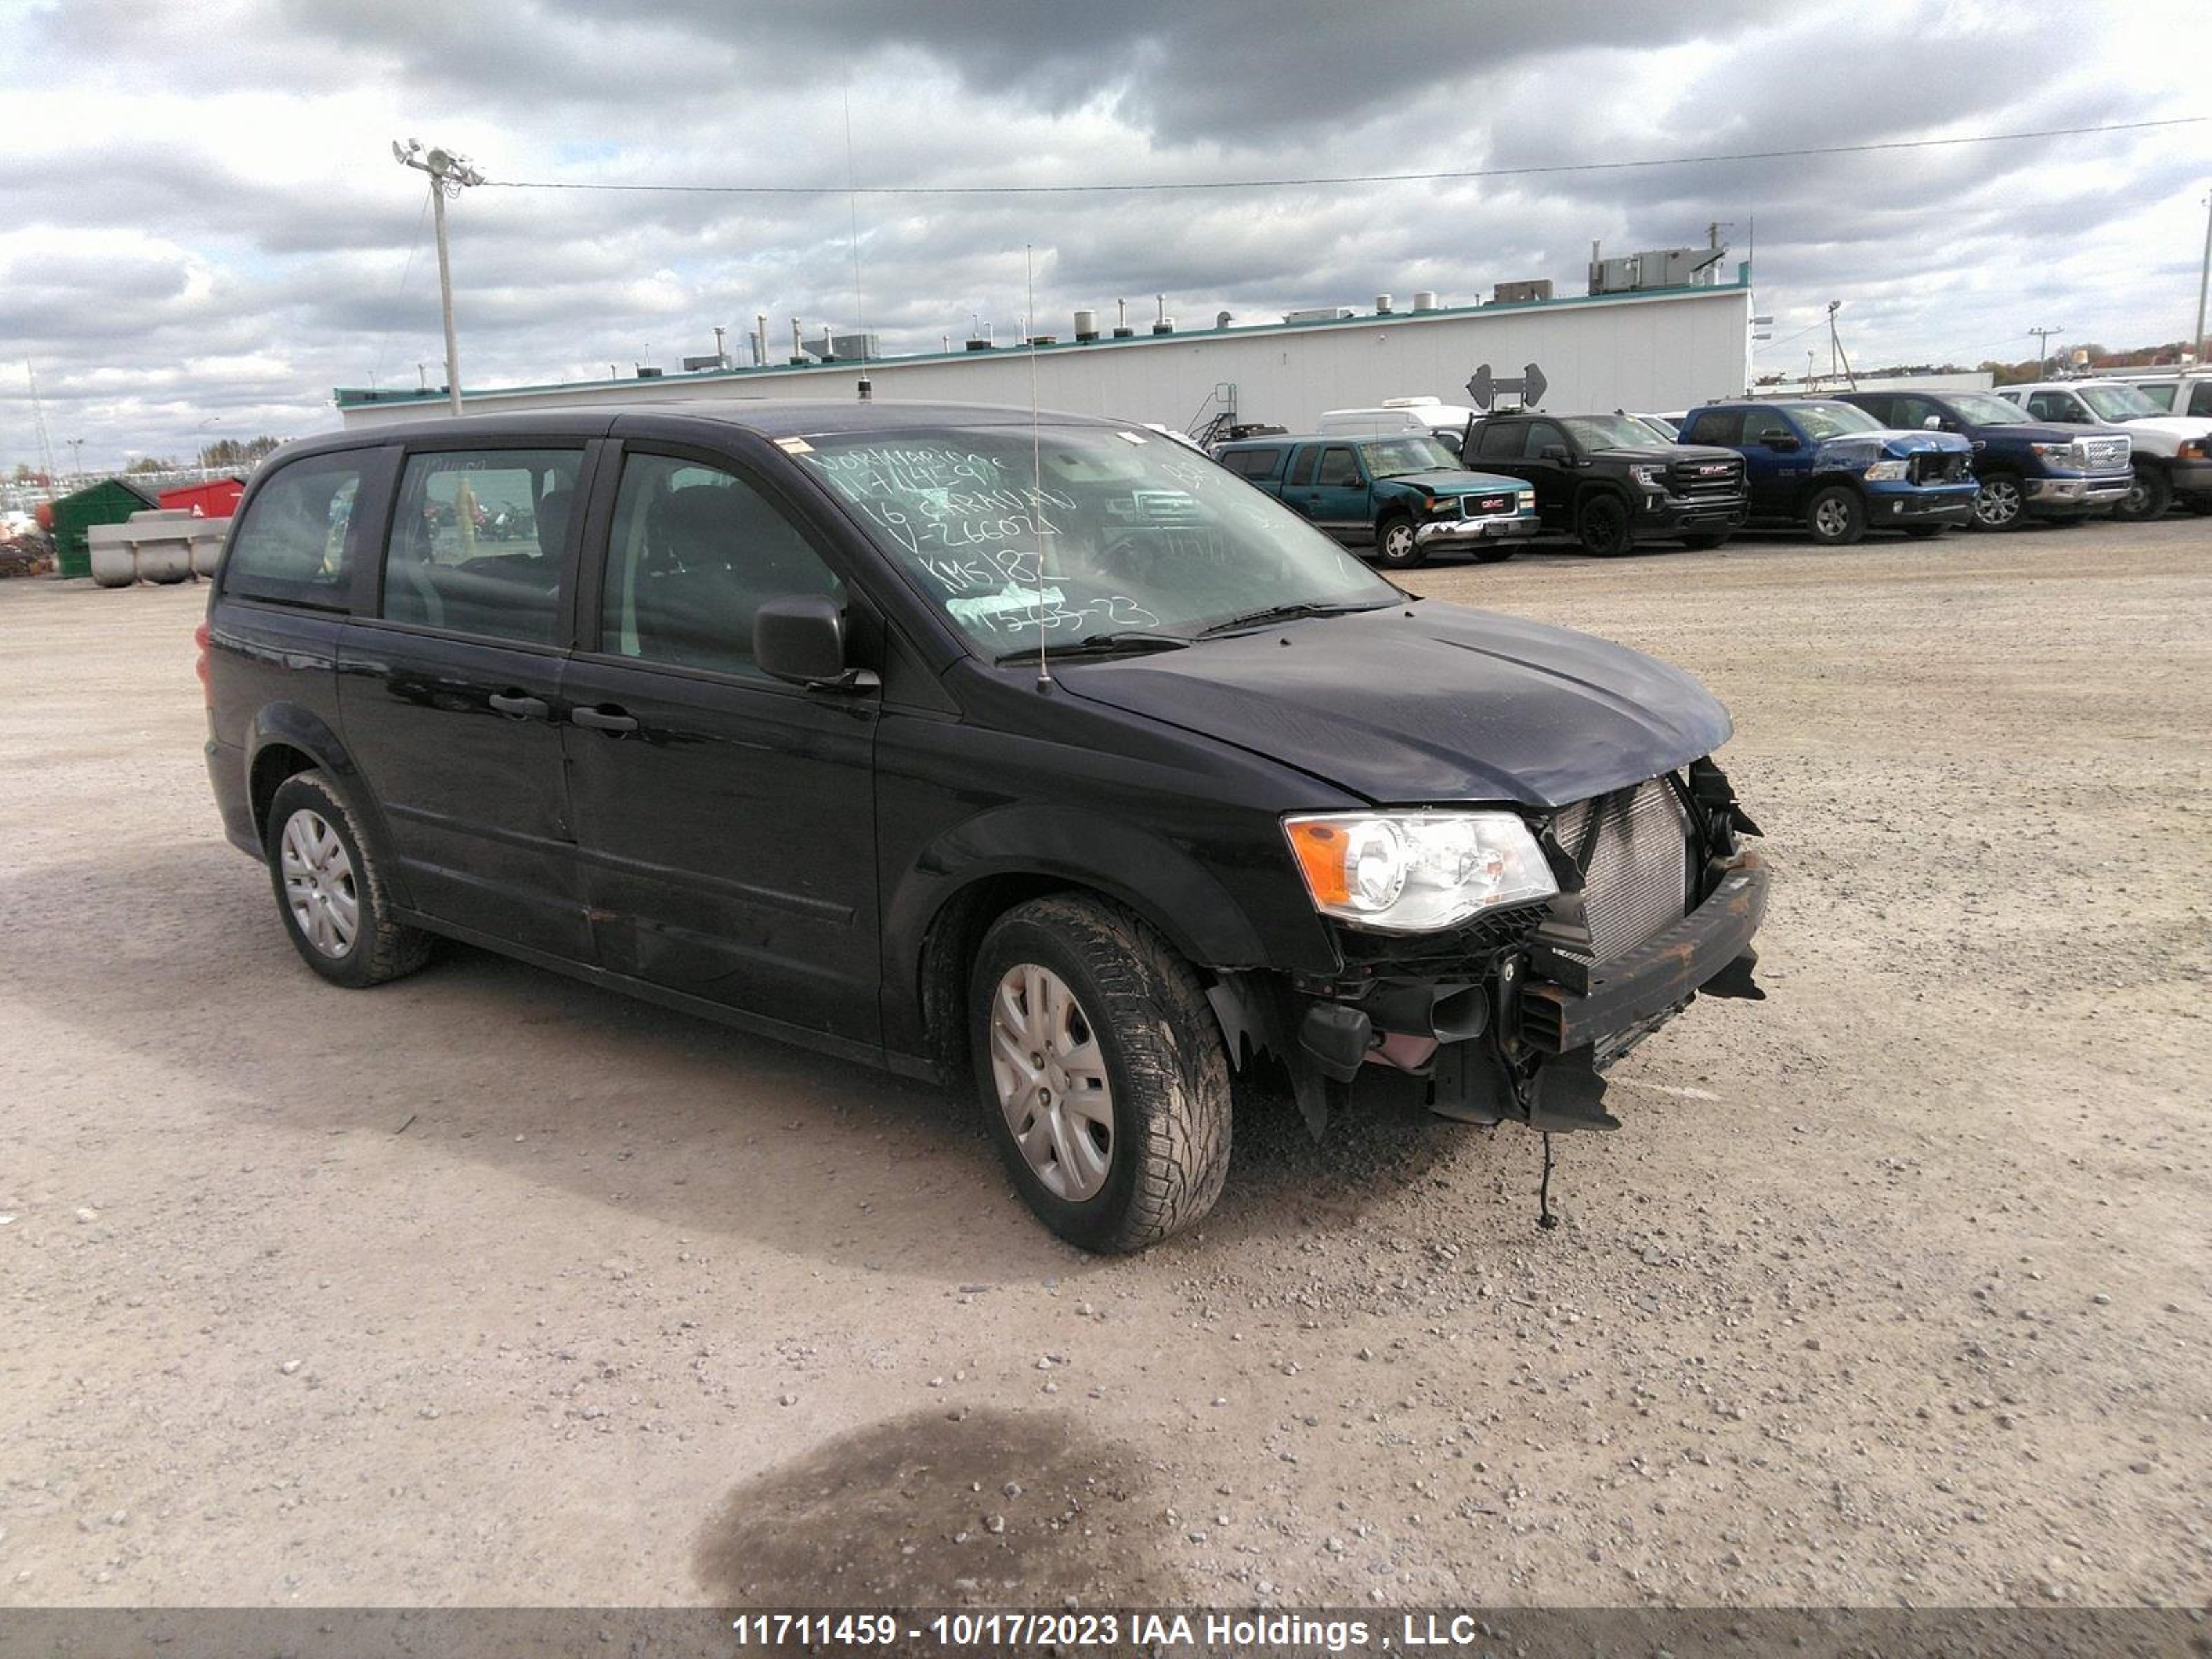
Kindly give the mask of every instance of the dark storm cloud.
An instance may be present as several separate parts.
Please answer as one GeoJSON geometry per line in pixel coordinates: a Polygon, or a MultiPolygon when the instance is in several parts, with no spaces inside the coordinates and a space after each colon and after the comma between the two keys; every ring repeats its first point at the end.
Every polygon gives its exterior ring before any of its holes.
{"type": "MultiPolygon", "coordinates": [[[[2195,9],[2144,6],[2043,15],[1997,5],[1861,3],[1812,15],[1766,5],[1218,4],[1136,0],[1106,9],[1006,0],[843,0],[741,9],[714,0],[523,0],[497,8],[453,0],[228,0],[157,11],[121,0],[73,0],[33,9],[0,44],[0,86],[18,117],[0,173],[13,231],[0,249],[0,334],[36,360],[54,419],[112,434],[112,447],[186,448],[210,423],[327,424],[331,385],[409,383],[441,349],[421,178],[392,164],[386,142],[411,135],[469,152],[492,179],[831,185],[1066,183],[1528,167],[2002,131],[2194,112],[2179,46],[2195,9]]],[[[1024,248],[1036,249],[1037,326],[1064,331],[1067,310],[1127,297],[1141,321],[1160,292],[1187,325],[1430,288],[1468,301],[1501,279],[1547,276],[1574,294],[1593,237],[1616,251],[1695,241],[1718,219],[1741,257],[1756,222],[1760,308],[1778,314],[1771,367],[1802,361],[1790,336],[1841,296],[1862,357],[1973,356],[2059,305],[2114,337],[2172,336],[2193,244],[2186,206],[2208,129],[1937,150],[1300,190],[989,198],[786,197],[472,190],[452,214],[465,378],[476,384],[580,378],[649,356],[667,365],[765,311],[778,349],[793,317],[876,328],[893,349],[931,349],[979,317],[1007,337],[1027,304],[1024,248]]],[[[22,404],[12,375],[0,380],[0,462],[21,457],[22,404]]]]}

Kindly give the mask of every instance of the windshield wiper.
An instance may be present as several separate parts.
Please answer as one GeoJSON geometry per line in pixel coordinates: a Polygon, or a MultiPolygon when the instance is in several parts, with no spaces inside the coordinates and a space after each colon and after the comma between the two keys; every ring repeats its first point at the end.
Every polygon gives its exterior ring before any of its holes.
{"type": "MultiPolygon", "coordinates": [[[[1188,647],[1192,640],[1183,635],[1135,630],[1117,630],[1088,635],[1073,641],[1045,643],[1043,655],[1054,659],[1073,655],[1101,655],[1129,651],[1169,650],[1188,647]]],[[[1039,647],[1032,646],[1003,653],[994,659],[1000,666],[1036,659],[1039,647]]]]}
{"type": "Polygon", "coordinates": [[[1335,604],[1306,601],[1275,605],[1232,617],[1203,629],[1195,637],[1204,640],[1241,629],[1280,621],[1307,617],[1344,615],[1390,607],[1396,600],[1372,604],[1335,604]]]}

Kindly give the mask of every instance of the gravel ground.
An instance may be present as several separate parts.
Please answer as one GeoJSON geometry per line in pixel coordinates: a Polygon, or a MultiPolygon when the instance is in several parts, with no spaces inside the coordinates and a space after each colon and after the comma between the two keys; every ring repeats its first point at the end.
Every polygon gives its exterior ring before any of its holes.
{"type": "Polygon", "coordinates": [[[1622,1133],[1559,1141],[1558,1232],[1534,1229],[1539,1141],[1368,1106],[1313,1147],[1285,1109],[1243,1121],[1228,1196],[1204,1229],[1135,1260],[1090,1261],[1049,1240],[1014,1201],[966,1103],[453,947],[419,976],[369,994],[328,989],[293,957],[259,871],[222,842],[200,763],[192,591],[0,582],[0,1604],[1169,1600],[1214,1602],[2204,1603],[2212,1590],[2212,1354],[2207,1351],[2207,973],[2212,957],[2212,525],[2179,520],[1822,551],[1781,540],[1597,563],[1561,552],[1416,573],[1417,588],[1583,626],[1682,662],[1733,706],[1741,731],[1724,755],[1781,880],[1761,945],[1768,1002],[1700,1005],[1617,1073],[1622,1133]]]}

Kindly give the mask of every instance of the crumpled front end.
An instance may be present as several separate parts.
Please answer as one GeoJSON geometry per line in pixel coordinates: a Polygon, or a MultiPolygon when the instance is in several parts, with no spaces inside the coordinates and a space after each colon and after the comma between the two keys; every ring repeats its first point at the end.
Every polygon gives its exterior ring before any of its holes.
{"type": "Polygon", "coordinates": [[[1546,1132],[1620,1127],[1603,1104],[1606,1071],[1699,995],[1759,1000],[1753,939],[1765,912],[1769,874],[1743,839],[1759,834],[1718,767],[1705,757],[1682,769],[1533,817],[1560,890],[1552,900],[1491,912],[1450,933],[1408,938],[1341,931],[1342,970],[1332,976],[1271,984],[1255,975],[1228,975],[1214,999],[1234,1036],[1241,1021],[1255,1042],[1287,1061],[1300,1105],[1317,1133],[1343,1092],[1370,1067],[1387,1067],[1417,1079],[1432,1111],[1473,1123],[1519,1122],[1546,1132]]]}

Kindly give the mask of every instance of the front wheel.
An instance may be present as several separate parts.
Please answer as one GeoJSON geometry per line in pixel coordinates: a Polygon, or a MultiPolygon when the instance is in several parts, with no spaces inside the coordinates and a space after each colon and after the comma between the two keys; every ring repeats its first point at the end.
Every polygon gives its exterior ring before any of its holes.
{"type": "Polygon", "coordinates": [[[1823,489],[1813,497],[1807,509],[1806,526],[1814,540],[1822,545],[1839,547],[1853,545],[1862,539],[1866,529],[1864,507],[1856,492],[1847,486],[1835,485],[1823,489]]]}
{"type": "Polygon", "coordinates": [[[1090,1251],[1125,1252],[1142,1249],[1201,1218],[1217,1200],[1227,1170],[1231,1142],[1231,1073],[1219,1028],[1196,973],[1155,930],[1125,908],[1073,893],[1030,902],[1002,915],[986,936],[971,971],[969,1027],[977,1083],[992,1137],[1017,1187],[1036,1216],[1064,1239],[1090,1251]]]}
{"type": "Polygon", "coordinates": [[[1409,519],[1401,515],[1387,519],[1378,528],[1376,540],[1377,556],[1382,564],[1392,568],[1407,568],[1419,565],[1425,560],[1426,550],[1417,538],[1414,526],[1409,519]]]}
{"type": "Polygon", "coordinates": [[[2021,479],[2008,472],[1993,471],[1981,478],[1974,506],[1972,523],[1979,529],[1996,531],[2015,529],[2021,524],[2025,513],[2025,498],[2021,479]]]}
{"type": "Polygon", "coordinates": [[[276,790],[265,823],[264,839],[271,878],[284,927],[304,962],[325,979],[354,989],[372,986],[411,973],[428,958],[431,936],[396,920],[378,866],[367,851],[352,807],[324,773],[311,770],[289,778],[276,790]]]}
{"type": "Polygon", "coordinates": [[[2134,469],[2130,492],[2114,507],[2113,518],[2125,523],[2154,520],[2164,516],[2172,502],[2171,483],[2163,469],[2154,465],[2138,464],[2134,469]]]}
{"type": "Polygon", "coordinates": [[[1608,491],[1589,495],[1578,507],[1576,516],[1576,530],[1579,542],[1586,552],[1597,556],[1617,556],[1632,551],[1633,543],[1627,506],[1619,496],[1608,491]]]}

